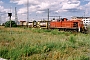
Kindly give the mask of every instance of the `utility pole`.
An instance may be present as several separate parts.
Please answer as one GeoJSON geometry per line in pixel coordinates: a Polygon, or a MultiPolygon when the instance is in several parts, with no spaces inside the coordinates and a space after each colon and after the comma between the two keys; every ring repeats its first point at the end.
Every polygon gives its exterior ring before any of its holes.
{"type": "Polygon", "coordinates": [[[18,20],[17,13],[17,8],[15,6],[15,20],[16,24],[18,24],[18,20]]]}
{"type": "Polygon", "coordinates": [[[11,17],[12,15],[11,10],[11,6],[10,9],[10,13],[8,13],[8,14],[10,21],[10,29],[11,27],[11,17]]]}
{"type": "Polygon", "coordinates": [[[59,15],[59,21],[60,19],[61,15],[60,17],[59,15]]]}
{"type": "Polygon", "coordinates": [[[48,10],[48,18],[47,25],[47,29],[49,29],[49,8],[48,10]]]}
{"type": "Polygon", "coordinates": [[[84,18],[85,16],[85,11],[84,13],[84,18]]]}
{"type": "Polygon", "coordinates": [[[48,10],[48,22],[49,20],[49,8],[48,10]]]}
{"type": "Polygon", "coordinates": [[[27,26],[28,28],[29,16],[29,0],[27,0],[27,26]]]}

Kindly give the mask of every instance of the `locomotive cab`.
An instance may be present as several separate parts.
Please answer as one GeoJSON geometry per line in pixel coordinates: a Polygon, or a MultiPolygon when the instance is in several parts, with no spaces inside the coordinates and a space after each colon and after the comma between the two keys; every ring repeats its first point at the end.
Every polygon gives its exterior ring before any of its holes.
{"type": "Polygon", "coordinates": [[[65,18],[61,18],[61,21],[67,21],[69,19],[65,18]]]}
{"type": "Polygon", "coordinates": [[[78,27],[78,22],[73,22],[73,27],[78,27]]]}
{"type": "Polygon", "coordinates": [[[87,31],[87,27],[82,23],[84,22],[80,20],[76,20],[78,21],[73,22],[73,27],[77,27],[78,32],[81,32],[86,33],[87,31]]]}

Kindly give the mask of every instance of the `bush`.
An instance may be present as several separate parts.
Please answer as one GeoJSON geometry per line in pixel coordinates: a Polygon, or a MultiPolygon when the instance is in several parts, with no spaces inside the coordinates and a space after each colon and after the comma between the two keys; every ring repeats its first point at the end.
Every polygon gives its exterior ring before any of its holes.
{"type": "Polygon", "coordinates": [[[60,32],[56,29],[54,30],[53,31],[52,29],[51,34],[56,35],[60,34],[60,32]]]}
{"type": "MultiPolygon", "coordinates": [[[[11,27],[16,27],[18,25],[14,22],[16,21],[11,21],[11,27]]],[[[5,22],[5,27],[10,27],[10,21],[6,21],[8,22],[5,22]]]]}
{"type": "Polygon", "coordinates": [[[90,33],[90,24],[88,27],[88,33],[90,33]]]}
{"type": "Polygon", "coordinates": [[[0,57],[5,58],[7,58],[8,54],[7,56],[8,52],[8,50],[5,46],[3,49],[0,49],[0,57]]]}

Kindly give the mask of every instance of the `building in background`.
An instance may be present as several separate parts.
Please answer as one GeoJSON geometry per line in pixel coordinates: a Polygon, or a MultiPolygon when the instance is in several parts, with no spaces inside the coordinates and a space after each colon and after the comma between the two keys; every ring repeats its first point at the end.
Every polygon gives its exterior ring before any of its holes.
{"type": "Polygon", "coordinates": [[[81,20],[82,20],[84,25],[90,25],[90,17],[77,17],[75,16],[70,18],[72,18],[72,20],[78,20],[76,19],[81,20]]]}

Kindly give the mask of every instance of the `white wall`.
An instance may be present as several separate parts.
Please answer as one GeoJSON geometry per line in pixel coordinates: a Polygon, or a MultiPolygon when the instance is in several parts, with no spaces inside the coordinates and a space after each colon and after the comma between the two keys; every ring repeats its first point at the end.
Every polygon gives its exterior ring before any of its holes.
{"type": "Polygon", "coordinates": [[[90,25],[90,19],[82,19],[84,25],[85,24],[90,25]]]}

